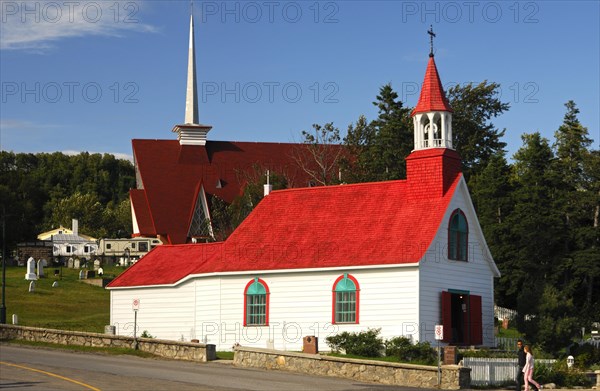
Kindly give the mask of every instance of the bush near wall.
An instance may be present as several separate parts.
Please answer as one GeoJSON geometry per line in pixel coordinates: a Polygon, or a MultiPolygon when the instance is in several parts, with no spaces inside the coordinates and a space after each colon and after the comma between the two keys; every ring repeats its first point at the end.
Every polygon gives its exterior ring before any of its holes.
{"type": "Polygon", "coordinates": [[[427,365],[435,365],[437,361],[437,354],[435,349],[427,342],[413,344],[407,337],[395,337],[385,341],[379,334],[381,329],[368,329],[367,331],[357,332],[345,332],[325,338],[327,343],[333,351],[338,353],[342,351],[349,355],[355,355],[365,357],[395,357],[398,361],[403,362],[427,365]]]}
{"type": "Polygon", "coordinates": [[[581,386],[590,387],[592,383],[585,373],[575,368],[568,369],[567,367],[566,360],[561,360],[551,365],[535,365],[534,370],[534,377],[540,384],[554,383],[561,387],[566,387],[568,388],[581,386]]]}

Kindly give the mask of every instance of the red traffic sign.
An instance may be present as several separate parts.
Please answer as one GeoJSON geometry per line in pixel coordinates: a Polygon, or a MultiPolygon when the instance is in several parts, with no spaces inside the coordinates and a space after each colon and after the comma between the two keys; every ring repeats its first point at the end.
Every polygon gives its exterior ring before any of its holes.
{"type": "Polygon", "coordinates": [[[138,299],[133,299],[133,301],[132,306],[134,311],[135,311],[139,310],[140,304],[140,300],[138,299]]]}
{"type": "Polygon", "coordinates": [[[435,339],[438,340],[442,340],[443,338],[443,325],[435,325],[435,339]]]}

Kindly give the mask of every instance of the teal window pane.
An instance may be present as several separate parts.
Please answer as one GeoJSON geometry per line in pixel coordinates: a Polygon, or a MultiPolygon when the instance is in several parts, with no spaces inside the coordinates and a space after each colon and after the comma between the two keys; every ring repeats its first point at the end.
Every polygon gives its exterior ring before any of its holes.
{"type": "Polygon", "coordinates": [[[450,222],[448,235],[448,258],[454,260],[467,261],[468,247],[468,225],[466,219],[460,210],[456,210],[451,217],[450,222]]]}
{"type": "Polygon", "coordinates": [[[344,277],[336,286],[336,291],[335,295],[336,299],[335,308],[335,319],[336,323],[356,323],[356,291],[355,284],[350,280],[344,277]],[[354,287],[354,291],[343,290],[338,292],[338,288],[344,289],[348,289],[348,287],[354,287]],[[344,280],[348,280],[352,284],[349,284],[344,280]]]}
{"type": "Polygon", "coordinates": [[[257,279],[248,289],[246,295],[246,325],[255,326],[266,325],[266,308],[267,304],[266,289],[257,279]]]}

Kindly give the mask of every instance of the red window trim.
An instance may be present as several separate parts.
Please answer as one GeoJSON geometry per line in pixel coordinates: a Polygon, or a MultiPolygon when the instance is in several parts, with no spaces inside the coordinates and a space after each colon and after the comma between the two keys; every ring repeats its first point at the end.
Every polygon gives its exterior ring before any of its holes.
{"type": "Polygon", "coordinates": [[[349,324],[359,324],[360,295],[360,287],[357,279],[353,276],[349,274],[343,274],[337,278],[333,284],[332,289],[332,324],[342,324],[340,325],[349,324]],[[353,323],[336,323],[335,319],[336,297],[336,293],[335,289],[338,282],[342,280],[345,276],[346,277],[351,280],[355,284],[356,290],[356,321],[353,323]]]}
{"type": "Polygon", "coordinates": [[[266,292],[266,317],[264,325],[247,325],[247,291],[252,284],[257,280],[252,278],[246,285],[244,289],[244,302],[243,327],[264,327],[269,326],[269,319],[270,297],[270,290],[268,286],[264,280],[258,278],[258,282],[262,284],[265,288],[266,292]]]}
{"type": "Polygon", "coordinates": [[[452,213],[449,220],[448,227],[448,252],[447,254],[448,260],[468,262],[469,258],[469,224],[465,214],[460,208],[456,208],[452,213]],[[456,214],[462,215],[465,220],[466,228],[466,238],[465,259],[452,258],[450,253],[451,249],[451,242],[455,239],[456,250],[458,255],[460,255],[460,241],[453,237],[451,227],[452,220],[456,214]]]}

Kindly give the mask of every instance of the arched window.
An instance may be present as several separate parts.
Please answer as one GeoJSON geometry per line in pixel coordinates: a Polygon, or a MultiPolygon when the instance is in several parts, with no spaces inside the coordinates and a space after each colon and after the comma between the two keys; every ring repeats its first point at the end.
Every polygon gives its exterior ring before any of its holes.
{"type": "Polygon", "coordinates": [[[256,278],[250,281],[246,286],[244,293],[244,326],[268,326],[269,304],[269,292],[267,284],[262,279],[256,278]]]}
{"type": "Polygon", "coordinates": [[[465,215],[460,209],[456,209],[452,214],[449,224],[448,237],[448,259],[452,260],[467,261],[468,259],[468,224],[465,215]]]}
{"type": "Polygon", "coordinates": [[[336,324],[345,323],[359,323],[359,287],[358,282],[352,275],[344,274],[335,281],[333,287],[333,310],[332,323],[336,324]]]}

